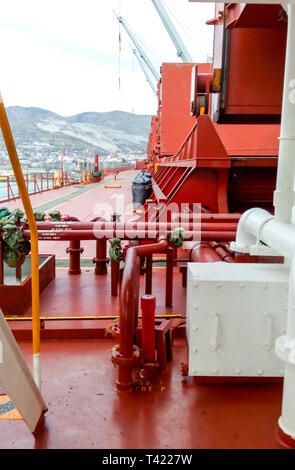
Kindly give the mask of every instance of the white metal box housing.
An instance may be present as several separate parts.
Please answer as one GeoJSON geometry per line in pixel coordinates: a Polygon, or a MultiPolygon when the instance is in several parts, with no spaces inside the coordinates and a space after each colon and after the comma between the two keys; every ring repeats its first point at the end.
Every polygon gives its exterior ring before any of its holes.
{"type": "Polygon", "coordinates": [[[277,357],[274,350],[274,341],[285,333],[286,325],[289,270],[287,266],[280,264],[250,264],[217,262],[215,263],[188,263],[187,304],[187,336],[189,348],[189,375],[196,376],[230,376],[253,377],[257,376],[272,377],[283,376],[284,365],[277,357]]]}

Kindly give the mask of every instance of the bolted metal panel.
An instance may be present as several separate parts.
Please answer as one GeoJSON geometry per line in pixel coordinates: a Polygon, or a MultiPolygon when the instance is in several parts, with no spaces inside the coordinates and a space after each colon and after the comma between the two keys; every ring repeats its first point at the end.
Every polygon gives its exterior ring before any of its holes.
{"type": "Polygon", "coordinates": [[[187,332],[189,348],[189,374],[195,376],[262,377],[278,377],[282,375],[283,365],[276,355],[274,348],[276,338],[282,335],[286,327],[287,298],[288,290],[288,277],[289,271],[285,265],[273,264],[233,264],[222,262],[218,263],[188,263],[187,332]]]}

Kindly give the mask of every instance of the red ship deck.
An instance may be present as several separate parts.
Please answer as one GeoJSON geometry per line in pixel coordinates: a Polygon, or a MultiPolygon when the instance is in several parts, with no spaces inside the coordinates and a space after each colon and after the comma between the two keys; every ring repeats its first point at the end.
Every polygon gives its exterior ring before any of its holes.
{"type": "MultiPolygon", "coordinates": [[[[266,449],[279,447],[276,437],[277,419],[280,414],[281,398],[281,385],[243,385],[197,386],[192,379],[182,379],[180,372],[180,363],[185,357],[185,347],[184,340],[176,340],[174,344],[174,360],[166,374],[161,377],[162,383],[154,383],[150,392],[147,385],[145,389],[133,392],[118,392],[115,388],[115,371],[110,360],[112,341],[71,341],[42,341],[42,393],[49,407],[46,417],[46,425],[36,442],[22,421],[0,421],[0,431],[1,435],[0,448],[43,448],[131,449],[135,448],[154,449],[206,449],[239,448],[266,449]]],[[[26,359],[31,364],[31,343],[21,341],[20,345],[26,359]]]]}
{"type": "MultiPolygon", "coordinates": [[[[253,384],[199,385],[191,378],[182,378],[180,364],[186,360],[186,342],[180,333],[174,340],[173,351],[174,357],[165,374],[151,384],[141,383],[134,392],[118,392],[115,387],[116,371],[111,362],[111,349],[115,341],[104,337],[104,330],[111,322],[95,320],[68,320],[46,322],[42,335],[41,349],[42,371],[42,393],[49,407],[45,427],[35,441],[23,421],[0,421],[0,448],[88,448],[122,449],[147,448],[211,449],[234,448],[268,449],[281,447],[276,439],[277,421],[281,410],[282,384],[253,384]]],[[[93,266],[83,266],[81,275],[72,276],[67,274],[65,255],[66,242],[40,242],[40,253],[55,253],[57,257],[56,277],[41,295],[40,315],[59,316],[118,315],[118,299],[110,296],[110,271],[104,276],[95,276],[93,266]]],[[[89,220],[98,215],[93,209],[99,203],[115,201],[116,194],[125,195],[125,203],[131,203],[131,182],[134,177],[134,171],[119,174],[118,183],[123,187],[106,189],[104,183],[113,181],[113,176],[98,185],[61,189],[33,196],[31,201],[35,209],[54,208],[83,220],[89,220]]],[[[185,314],[186,304],[186,291],[181,285],[181,278],[177,267],[174,268],[174,285],[173,308],[166,308],[162,285],[165,277],[165,269],[158,266],[153,268],[153,292],[157,298],[157,313],[185,314]]],[[[22,321],[10,323],[26,360],[32,366],[31,326],[29,322],[22,321]]],[[[82,260],[87,264],[95,254],[95,242],[81,242],[85,250],[82,260]]],[[[4,205],[10,209],[21,206],[20,201],[4,205]]]]}

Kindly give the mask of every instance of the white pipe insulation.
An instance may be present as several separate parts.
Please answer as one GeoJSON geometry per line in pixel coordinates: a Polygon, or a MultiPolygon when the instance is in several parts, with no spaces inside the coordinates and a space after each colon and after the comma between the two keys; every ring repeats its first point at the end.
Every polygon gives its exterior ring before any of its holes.
{"type": "Polygon", "coordinates": [[[276,355],[285,362],[284,386],[283,395],[282,414],[279,420],[279,426],[286,436],[295,440],[295,213],[294,209],[295,199],[294,183],[295,179],[295,5],[288,4],[288,29],[283,100],[280,144],[277,175],[277,185],[274,194],[275,217],[263,209],[251,209],[243,214],[238,225],[236,240],[231,246],[235,251],[250,252],[252,247],[257,245],[260,240],[285,258],[290,264],[287,323],[286,335],[276,340],[276,355]]]}
{"type": "Polygon", "coordinates": [[[293,207],[295,200],[294,182],[295,170],[295,53],[294,49],[295,45],[295,5],[288,5],[288,30],[285,69],[282,112],[281,129],[279,156],[276,190],[274,196],[275,215],[277,219],[286,222],[295,222],[293,207]]]}

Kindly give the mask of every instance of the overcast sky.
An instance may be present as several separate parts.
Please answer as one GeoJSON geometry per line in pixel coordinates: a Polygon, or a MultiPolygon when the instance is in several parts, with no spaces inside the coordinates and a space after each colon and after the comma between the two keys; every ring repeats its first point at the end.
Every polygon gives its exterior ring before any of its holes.
{"type": "MultiPolygon", "coordinates": [[[[150,57],[158,68],[161,62],[178,62],[175,49],[150,0],[10,0],[2,3],[0,19],[1,71],[0,89],[6,106],[16,105],[42,107],[66,116],[88,111],[103,111],[120,110],[142,114],[153,114],[156,110],[156,100],[130,48],[130,41],[122,27],[121,80],[121,91],[118,85],[119,72],[118,23],[112,12],[113,7],[122,15],[147,45],[150,57]]],[[[205,24],[206,20],[213,17],[214,5],[190,3],[186,0],[165,0],[165,4],[178,22],[177,26],[194,60],[203,62],[212,52],[212,41],[213,27],[205,24]]]]}

